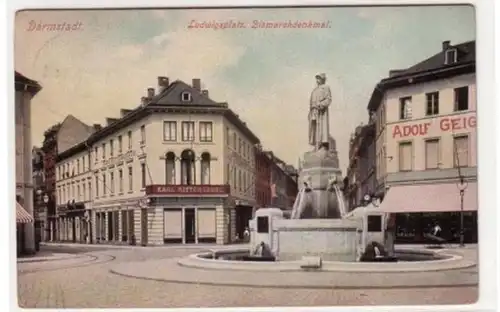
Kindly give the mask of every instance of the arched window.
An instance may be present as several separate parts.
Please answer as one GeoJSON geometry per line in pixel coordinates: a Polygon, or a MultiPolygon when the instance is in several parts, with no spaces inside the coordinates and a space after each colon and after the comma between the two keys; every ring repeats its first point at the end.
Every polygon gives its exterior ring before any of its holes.
{"type": "Polygon", "coordinates": [[[191,150],[184,150],[181,155],[181,184],[186,185],[191,185],[195,184],[195,155],[193,151],[191,150]]]}
{"type": "Polygon", "coordinates": [[[176,183],[175,180],[175,155],[173,152],[169,152],[166,154],[165,161],[165,171],[166,169],[165,176],[165,180],[167,185],[172,185],[176,183]]]}
{"type": "Polygon", "coordinates": [[[210,184],[210,165],[211,157],[209,153],[208,152],[204,152],[201,156],[201,183],[199,184],[210,184]]]}

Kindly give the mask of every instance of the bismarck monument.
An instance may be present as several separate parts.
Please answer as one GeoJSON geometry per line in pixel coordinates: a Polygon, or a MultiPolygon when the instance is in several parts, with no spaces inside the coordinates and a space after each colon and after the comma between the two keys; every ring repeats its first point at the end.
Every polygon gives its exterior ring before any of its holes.
{"type": "Polygon", "coordinates": [[[317,85],[311,93],[310,102],[310,109],[308,118],[309,124],[309,144],[313,147],[312,151],[306,152],[303,157],[302,168],[298,175],[301,182],[299,186],[299,193],[295,201],[291,217],[293,219],[313,219],[317,218],[326,219],[335,219],[342,218],[346,213],[344,197],[338,185],[342,178],[336,148],[335,139],[330,135],[329,128],[329,107],[332,102],[332,97],[330,89],[326,82],[326,74],[317,74],[316,79],[317,85]]]}
{"type": "Polygon", "coordinates": [[[312,91],[310,103],[309,122],[309,143],[313,149],[304,154],[302,168],[299,173],[300,183],[300,189],[295,201],[290,219],[285,219],[282,215],[282,211],[276,208],[262,208],[256,211],[256,219],[250,222],[250,226],[255,234],[252,239],[252,250],[256,250],[264,245],[275,256],[278,261],[295,260],[300,260],[305,257],[318,264],[323,260],[338,261],[356,261],[358,246],[358,234],[359,222],[342,218],[346,215],[343,195],[337,182],[342,181],[334,138],[329,133],[329,120],[328,109],[332,101],[330,88],[326,84],[326,74],[316,75],[317,87],[312,91]]]}

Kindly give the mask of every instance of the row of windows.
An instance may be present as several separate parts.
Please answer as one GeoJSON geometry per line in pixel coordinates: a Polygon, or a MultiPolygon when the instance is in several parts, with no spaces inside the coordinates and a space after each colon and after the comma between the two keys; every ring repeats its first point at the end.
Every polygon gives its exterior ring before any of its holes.
{"type": "Polygon", "coordinates": [[[226,179],[227,183],[231,185],[232,191],[236,191],[240,193],[245,194],[249,193],[252,197],[255,193],[255,179],[254,175],[250,172],[246,170],[236,166],[232,166],[228,163],[226,166],[226,179]]]}
{"type": "MultiPolygon", "coordinates": [[[[101,149],[97,146],[94,147],[94,157],[96,164],[99,160],[99,153],[102,160],[106,160],[108,156],[111,158],[115,156],[115,140],[110,138],[109,142],[109,153],[107,148],[108,144],[105,142],[101,143],[101,149]]],[[[144,124],[140,128],[140,139],[139,143],[141,147],[146,145],[146,129],[144,124]]],[[[124,150],[123,147],[123,139],[122,135],[119,135],[116,140],[117,146],[117,155],[122,154],[124,150]]],[[[133,133],[130,129],[127,133],[127,151],[132,150],[133,140],[133,133]]]]}
{"type": "MultiPolygon", "coordinates": [[[[453,148],[453,161],[454,167],[465,167],[469,166],[469,137],[466,135],[454,137],[453,148]]],[[[429,139],[425,141],[425,169],[439,169],[441,164],[440,161],[440,139],[429,139]]],[[[399,171],[413,171],[413,146],[412,142],[401,142],[399,145],[398,159],[399,171]]]]}
{"type": "MultiPolygon", "coordinates": [[[[177,121],[164,121],[163,128],[163,140],[169,142],[178,142],[178,126],[177,121]]],[[[199,133],[199,142],[213,142],[213,123],[206,121],[201,121],[198,123],[199,133]]],[[[186,142],[190,142],[195,141],[195,122],[191,121],[181,121],[181,141],[186,142]]]]}
{"type": "Polygon", "coordinates": [[[229,128],[230,127],[226,127],[226,145],[231,149],[236,152],[240,155],[245,159],[248,160],[252,159],[252,155],[253,151],[252,145],[248,143],[243,139],[242,138],[237,136],[236,132],[231,132],[229,128]]]}
{"type": "MultiPolygon", "coordinates": [[[[455,88],[454,91],[454,112],[467,111],[469,108],[469,89],[468,85],[463,87],[455,88]]],[[[434,116],[439,115],[440,111],[439,92],[437,91],[435,92],[426,93],[426,107],[425,116],[434,116]]],[[[400,98],[399,115],[399,120],[406,120],[412,118],[412,97],[410,96],[400,98]]]]}

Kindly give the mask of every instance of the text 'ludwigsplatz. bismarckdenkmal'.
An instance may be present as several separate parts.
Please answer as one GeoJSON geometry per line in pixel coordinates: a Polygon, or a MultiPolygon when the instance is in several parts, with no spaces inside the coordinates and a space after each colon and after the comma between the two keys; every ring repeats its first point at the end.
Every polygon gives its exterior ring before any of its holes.
{"type": "Polygon", "coordinates": [[[279,21],[258,20],[254,20],[250,22],[244,22],[236,20],[222,21],[215,21],[217,20],[207,21],[191,20],[187,27],[189,29],[212,29],[217,30],[222,29],[320,29],[331,28],[331,24],[330,21],[295,20],[279,21]]]}

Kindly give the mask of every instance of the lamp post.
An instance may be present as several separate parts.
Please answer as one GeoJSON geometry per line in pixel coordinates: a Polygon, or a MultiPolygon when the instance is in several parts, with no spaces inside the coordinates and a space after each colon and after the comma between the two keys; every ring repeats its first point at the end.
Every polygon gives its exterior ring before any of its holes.
{"type": "Polygon", "coordinates": [[[465,182],[463,177],[460,177],[460,181],[457,185],[458,191],[459,189],[460,203],[460,247],[464,247],[465,246],[464,241],[464,200],[465,190],[466,190],[468,186],[467,182],[465,182]]]}

